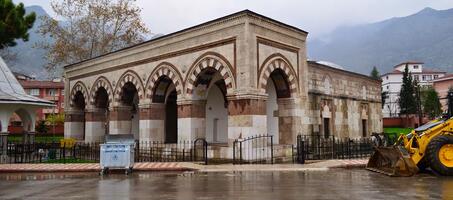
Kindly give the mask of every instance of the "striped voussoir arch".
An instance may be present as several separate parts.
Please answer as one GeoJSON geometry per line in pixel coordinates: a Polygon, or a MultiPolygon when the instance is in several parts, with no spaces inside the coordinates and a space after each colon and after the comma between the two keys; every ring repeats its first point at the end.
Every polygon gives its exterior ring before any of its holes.
{"type": "Polygon", "coordinates": [[[71,98],[70,105],[71,107],[74,106],[74,102],[77,92],[81,92],[84,98],[85,104],[86,105],[88,105],[88,98],[89,98],[87,89],[85,85],[80,81],[78,81],[72,88],[70,95],[70,100],[71,98]]]}
{"type": "Polygon", "coordinates": [[[234,82],[234,76],[231,69],[228,67],[227,63],[223,62],[222,59],[214,57],[215,56],[209,56],[202,59],[196,64],[194,65],[187,75],[188,77],[186,84],[186,94],[190,95],[193,93],[194,85],[195,82],[199,74],[205,69],[209,68],[213,68],[218,71],[223,78],[225,82],[227,93],[231,94],[234,87],[235,89],[234,82]]]}
{"type": "Polygon", "coordinates": [[[295,72],[292,68],[284,59],[280,58],[276,58],[268,62],[268,64],[264,65],[264,69],[262,69],[259,80],[260,83],[259,86],[262,92],[265,92],[266,90],[267,83],[269,79],[272,72],[277,69],[281,69],[286,77],[291,94],[297,93],[298,89],[297,77],[295,72]]]}
{"type": "Polygon", "coordinates": [[[122,89],[125,85],[125,84],[129,82],[133,84],[136,88],[137,90],[139,99],[143,99],[144,95],[143,83],[142,82],[140,78],[136,73],[131,71],[127,71],[121,76],[116,85],[115,89],[114,98],[115,102],[119,102],[121,101],[122,89]]]}
{"type": "Polygon", "coordinates": [[[113,90],[112,86],[108,80],[108,79],[103,76],[99,77],[99,79],[98,77],[91,88],[90,97],[90,101],[91,105],[94,105],[96,97],[96,92],[100,89],[98,88],[103,88],[107,91],[108,97],[108,102],[111,103],[112,103],[113,97],[113,90]]]}
{"type": "Polygon", "coordinates": [[[147,98],[152,98],[156,87],[158,86],[158,82],[160,78],[164,76],[168,77],[172,81],[176,88],[177,95],[181,95],[183,92],[183,84],[182,77],[176,72],[174,68],[167,64],[161,64],[152,72],[148,80],[146,88],[146,94],[147,98]]]}

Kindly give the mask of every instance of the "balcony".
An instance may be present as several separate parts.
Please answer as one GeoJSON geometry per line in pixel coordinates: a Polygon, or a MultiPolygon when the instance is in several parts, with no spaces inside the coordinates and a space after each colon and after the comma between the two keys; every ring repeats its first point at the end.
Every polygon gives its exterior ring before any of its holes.
{"type": "Polygon", "coordinates": [[[57,101],[59,98],[59,96],[57,95],[53,96],[47,96],[41,97],[44,99],[50,101],[57,101]]]}
{"type": "Polygon", "coordinates": [[[42,109],[42,112],[45,114],[55,113],[53,112],[58,113],[59,111],[59,109],[55,108],[56,109],[50,108],[46,108],[48,109],[42,109]]]}

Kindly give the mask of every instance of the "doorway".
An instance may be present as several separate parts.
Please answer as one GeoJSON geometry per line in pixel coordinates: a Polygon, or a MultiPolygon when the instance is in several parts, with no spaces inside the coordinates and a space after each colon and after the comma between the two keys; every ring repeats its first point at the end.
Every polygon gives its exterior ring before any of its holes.
{"type": "Polygon", "coordinates": [[[324,118],[323,123],[324,132],[324,136],[325,138],[329,138],[330,136],[330,118],[324,118]]]}
{"type": "Polygon", "coordinates": [[[165,143],[177,143],[177,105],[176,101],[177,99],[177,95],[176,90],[175,90],[170,93],[170,94],[167,99],[167,101],[165,107],[165,143]]]}
{"type": "Polygon", "coordinates": [[[367,137],[367,120],[363,119],[362,120],[362,137],[367,137]]]}

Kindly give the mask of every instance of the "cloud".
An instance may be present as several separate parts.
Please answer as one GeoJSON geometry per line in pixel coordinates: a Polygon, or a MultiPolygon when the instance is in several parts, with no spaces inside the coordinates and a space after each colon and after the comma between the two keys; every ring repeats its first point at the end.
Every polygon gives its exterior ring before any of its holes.
{"type": "MultiPolygon", "coordinates": [[[[333,30],[339,26],[360,24],[374,22],[394,17],[406,16],[414,13],[426,7],[431,7],[435,9],[446,9],[453,8],[453,1],[449,0],[343,0],[243,0],[168,0],[161,1],[151,0],[137,0],[137,4],[142,8],[142,17],[147,25],[153,33],[160,33],[167,34],[173,32],[242,10],[248,9],[259,13],[310,32],[310,37],[319,37],[333,30]]],[[[23,0],[25,5],[40,5],[52,15],[49,1],[35,0],[23,0]]]]}

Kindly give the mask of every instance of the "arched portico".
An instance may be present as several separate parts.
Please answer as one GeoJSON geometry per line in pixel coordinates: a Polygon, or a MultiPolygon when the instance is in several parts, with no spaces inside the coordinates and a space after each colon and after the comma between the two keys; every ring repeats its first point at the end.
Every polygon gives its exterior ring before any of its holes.
{"type": "Polygon", "coordinates": [[[188,72],[189,75],[186,80],[186,90],[185,88],[186,101],[178,101],[178,126],[179,124],[178,135],[185,140],[199,138],[205,138],[208,142],[221,143],[228,143],[228,117],[227,102],[226,98],[227,94],[232,92],[235,85],[234,77],[231,69],[231,65],[217,55],[213,54],[207,54],[197,60],[188,72]]]}
{"type": "Polygon", "coordinates": [[[147,141],[156,141],[168,143],[176,143],[178,140],[178,132],[177,109],[176,100],[183,97],[183,83],[181,75],[176,68],[171,63],[163,62],[156,66],[156,68],[151,73],[146,84],[146,97],[144,101],[145,103],[140,104],[140,140],[147,141]]]}
{"type": "Polygon", "coordinates": [[[78,140],[85,140],[85,110],[88,103],[88,94],[87,90],[85,86],[82,82],[77,82],[72,89],[70,95],[70,108],[65,110],[65,137],[69,137],[74,138],[78,140]]]}
{"type": "Polygon", "coordinates": [[[167,75],[162,74],[152,85],[151,92],[149,96],[151,103],[146,105],[141,105],[140,110],[141,115],[140,126],[140,139],[146,141],[156,141],[168,143],[176,143],[178,140],[178,136],[177,107],[176,103],[178,96],[177,87],[171,78],[167,75]]]}
{"type": "Polygon", "coordinates": [[[270,57],[268,63],[263,66],[263,69],[260,75],[260,85],[262,90],[264,89],[266,96],[267,94],[266,105],[266,134],[275,136],[273,142],[277,144],[292,144],[295,140],[297,134],[297,128],[300,123],[300,116],[296,116],[295,107],[296,103],[294,97],[298,96],[297,76],[294,70],[284,57],[270,57]]]}
{"type": "Polygon", "coordinates": [[[114,95],[114,99],[113,106],[109,114],[110,121],[109,122],[109,134],[133,134],[135,139],[139,140],[139,121],[140,123],[139,104],[144,96],[143,88],[143,84],[139,76],[135,72],[131,71],[126,71],[120,78],[117,83],[114,95]]]}
{"type": "Polygon", "coordinates": [[[90,95],[90,103],[87,107],[85,114],[85,130],[86,134],[85,141],[88,142],[96,142],[103,141],[104,136],[109,133],[108,127],[109,123],[109,108],[111,104],[113,97],[113,90],[111,85],[107,78],[101,76],[94,82],[91,88],[90,95]]]}

